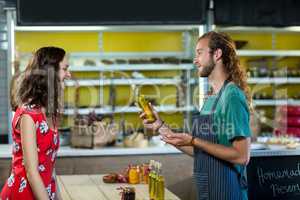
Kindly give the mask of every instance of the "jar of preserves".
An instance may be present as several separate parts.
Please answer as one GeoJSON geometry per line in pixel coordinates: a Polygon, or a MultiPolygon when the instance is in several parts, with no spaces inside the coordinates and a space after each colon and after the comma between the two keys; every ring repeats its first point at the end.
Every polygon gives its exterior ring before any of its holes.
{"type": "Polygon", "coordinates": [[[131,166],[129,170],[129,183],[132,184],[137,184],[140,182],[139,178],[140,180],[140,176],[139,171],[136,166],[131,166]]]}

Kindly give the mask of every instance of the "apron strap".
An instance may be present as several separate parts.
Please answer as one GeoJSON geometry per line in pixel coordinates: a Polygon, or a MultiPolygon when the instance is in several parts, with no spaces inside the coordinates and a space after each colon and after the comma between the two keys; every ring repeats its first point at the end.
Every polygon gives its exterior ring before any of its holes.
{"type": "Polygon", "coordinates": [[[218,102],[226,86],[229,82],[230,82],[227,78],[224,82],[222,87],[218,94],[218,95],[215,101],[214,102],[211,112],[211,114],[214,113],[215,110],[218,102]]]}

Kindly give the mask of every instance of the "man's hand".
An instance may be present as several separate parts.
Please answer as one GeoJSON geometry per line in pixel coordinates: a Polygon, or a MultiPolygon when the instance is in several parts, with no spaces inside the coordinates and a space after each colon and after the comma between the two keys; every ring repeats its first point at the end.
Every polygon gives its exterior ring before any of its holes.
{"type": "Polygon", "coordinates": [[[153,131],[158,131],[159,127],[161,127],[163,122],[162,121],[159,116],[158,114],[150,103],[149,104],[149,105],[151,108],[156,120],[153,122],[152,123],[147,120],[146,118],[146,114],[145,112],[141,113],[139,117],[143,120],[143,124],[145,128],[153,131]]]}
{"type": "Polygon", "coordinates": [[[166,142],[167,143],[171,144],[175,146],[191,146],[192,136],[190,134],[182,133],[175,133],[177,134],[173,133],[175,134],[170,134],[162,135],[162,140],[166,142]]]}

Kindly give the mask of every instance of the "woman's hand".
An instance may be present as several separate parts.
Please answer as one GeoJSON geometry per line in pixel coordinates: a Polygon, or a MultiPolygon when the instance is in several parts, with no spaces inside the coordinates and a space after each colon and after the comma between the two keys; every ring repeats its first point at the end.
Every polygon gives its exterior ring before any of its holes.
{"type": "Polygon", "coordinates": [[[160,118],[158,114],[150,103],[149,104],[151,108],[153,113],[156,120],[153,122],[149,122],[146,118],[146,114],[145,112],[141,113],[139,117],[143,120],[143,124],[145,128],[153,131],[158,131],[158,129],[162,126],[163,122],[160,118]]]}
{"type": "Polygon", "coordinates": [[[183,133],[175,133],[173,134],[168,134],[162,135],[162,140],[165,141],[165,142],[175,146],[190,146],[192,145],[192,141],[193,137],[189,134],[183,133]]]}

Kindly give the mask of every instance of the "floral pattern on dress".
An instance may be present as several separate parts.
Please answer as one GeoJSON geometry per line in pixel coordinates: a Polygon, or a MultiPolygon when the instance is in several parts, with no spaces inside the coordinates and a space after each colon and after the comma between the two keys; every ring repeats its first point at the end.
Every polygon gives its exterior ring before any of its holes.
{"type": "Polygon", "coordinates": [[[20,146],[17,142],[13,142],[12,147],[13,145],[13,152],[16,153],[20,150],[20,146]]]}
{"type": "Polygon", "coordinates": [[[27,182],[25,178],[23,177],[22,176],[19,188],[19,192],[23,192],[24,190],[27,186],[27,182]]]}
{"type": "Polygon", "coordinates": [[[46,188],[46,190],[48,194],[49,198],[51,195],[51,182],[46,188]]]}
{"type": "Polygon", "coordinates": [[[8,187],[12,187],[15,181],[15,178],[13,172],[8,179],[7,181],[8,187]]]}
{"type": "Polygon", "coordinates": [[[41,163],[38,167],[38,169],[40,172],[44,172],[46,169],[44,165],[42,164],[41,163]]]}
{"type": "Polygon", "coordinates": [[[54,192],[50,194],[52,195],[50,197],[49,195],[50,200],[55,200],[55,193],[54,192]]]}
{"type": "Polygon", "coordinates": [[[28,105],[29,104],[25,105],[25,109],[28,111],[33,111],[35,107],[36,106],[32,104],[28,105]]]}
{"type": "Polygon", "coordinates": [[[47,125],[46,121],[42,121],[39,125],[39,127],[41,134],[46,134],[47,133],[49,128],[48,127],[48,123],[47,125]]]}

